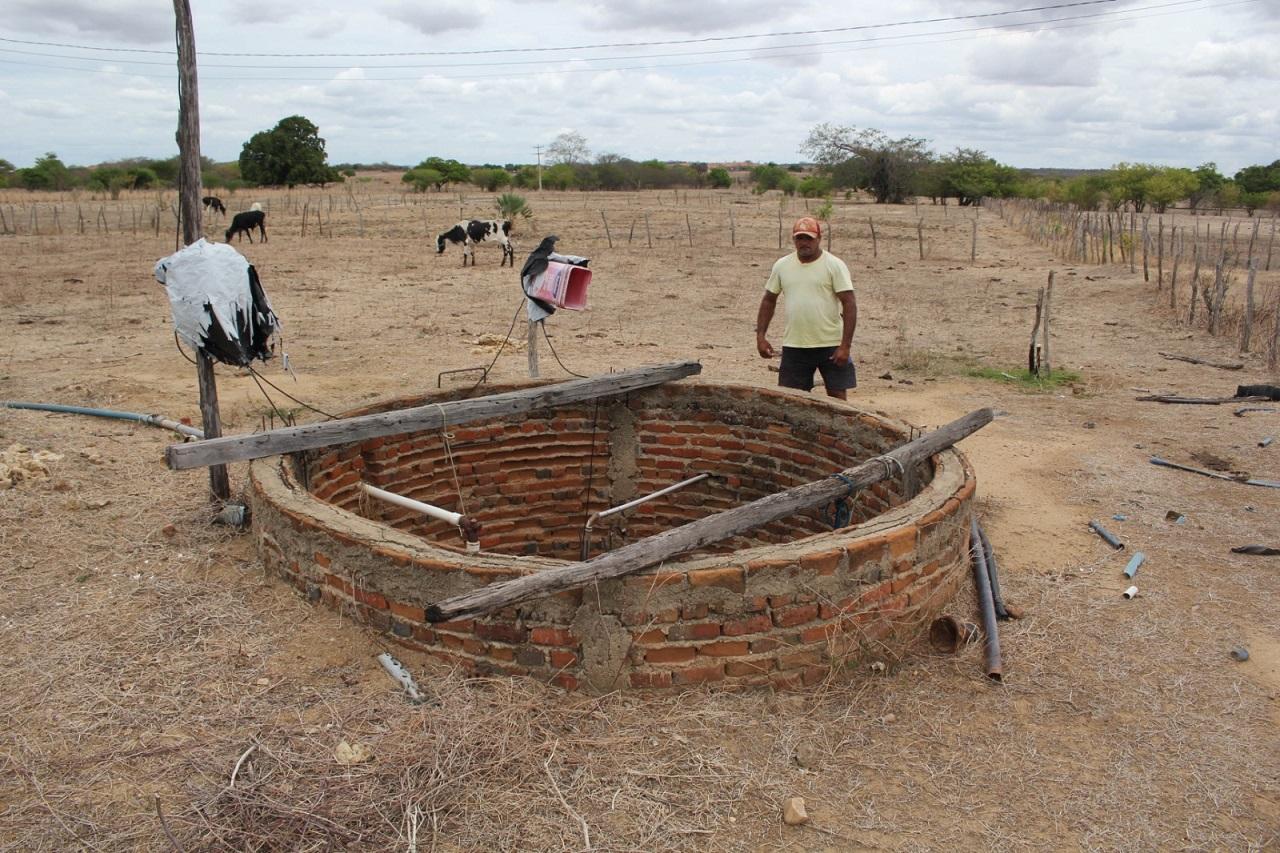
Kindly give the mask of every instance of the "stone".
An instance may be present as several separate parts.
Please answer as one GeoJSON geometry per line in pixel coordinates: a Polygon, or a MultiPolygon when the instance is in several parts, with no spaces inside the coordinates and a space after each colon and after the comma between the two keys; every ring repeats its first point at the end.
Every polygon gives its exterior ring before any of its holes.
{"type": "Polygon", "coordinates": [[[882,720],[884,724],[891,724],[896,722],[896,715],[892,713],[888,713],[883,716],[882,720]]]}
{"type": "Polygon", "coordinates": [[[783,815],[784,822],[788,825],[795,826],[804,824],[808,822],[809,818],[806,811],[804,799],[801,797],[791,797],[784,802],[783,815]]]}
{"type": "Polygon", "coordinates": [[[822,752],[813,744],[809,742],[802,742],[796,746],[793,754],[793,758],[798,766],[805,769],[812,769],[821,764],[822,758],[822,752]]]}

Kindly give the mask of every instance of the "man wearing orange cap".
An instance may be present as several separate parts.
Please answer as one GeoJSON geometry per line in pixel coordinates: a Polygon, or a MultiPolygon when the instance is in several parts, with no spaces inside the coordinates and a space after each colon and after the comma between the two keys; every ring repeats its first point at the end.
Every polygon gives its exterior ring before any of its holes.
{"type": "Polygon", "coordinates": [[[850,348],[857,321],[857,308],[849,270],[843,261],[821,248],[821,225],[814,217],[803,217],[793,225],[793,242],[797,250],[774,263],[759,307],[756,328],[758,353],[764,358],[771,358],[776,352],[766,336],[780,293],[786,296],[786,321],[778,385],[807,391],[813,389],[815,369],[821,374],[828,396],[847,400],[847,390],[856,386],[856,372],[851,360],[850,348]]]}

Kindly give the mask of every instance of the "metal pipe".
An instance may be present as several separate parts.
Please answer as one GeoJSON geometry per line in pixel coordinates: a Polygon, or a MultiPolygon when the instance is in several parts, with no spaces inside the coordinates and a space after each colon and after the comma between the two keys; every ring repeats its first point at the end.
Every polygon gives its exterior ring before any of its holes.
{"type": "Polygon", "coordinates": [[[155,414],[146,414],[58,404],[34,403],[15,401],[0,401],[0,405],[10,408],[86,415],[134,421],[168,429],[189,437],[202,440],[205,436],[201,429],[155,414]]]}
{"type": "Polygon", "coordinates": [[[589,517],[584,526],[582,539],[581,560],[586,561],[589,557],[591,531],[595,523],[599,520],[624,511],[693,484],[712,477],[711,473],[702,473],[623,504],[598,512],[589,517]]]}
{"type": "Polygon", "coordinates": [[[1009,619],[1010,615],[1002,599],[999,585],[997,564],[993,549],[982,525],[979,523],[977,528],[980,537],[989,576],[994,606],[997,618],[1003,621],[1009,619]]]}
{"type": "Polygon", "coordinates": [[[1136,552],[1130,560],[1124,571],[1124,575],[1128,578],[1132,579],[1141,565],[1142,565],[1146,558],[1144,552],[1136,552]]]}
{"type": "Polygon", "coordinates": [[[1002,670],[997,623],[989,576],[978,527],[976,515],[971,517],[971,546],[972,562],[984,629],[986,636],[985,652],[987,677],[995,681],[1002,681],[1002,670]]]}
{"type": "Polygon", "coordinates": [[[361,482],[360,487],[367,494],[398,506],[412,510],[457,526],[468,544],[468,551],[479,550],[472,547],[472,543],[478,544],[479,525],[473,518],[413,499],[361,482]]]}
{"type": "Polygon", "coordinates": [[[1090,520],[1088,526],[1112,547],[1117,550],[1122,550],[1126,547],[1118,538],[1101,526],[1099,522],[1090,520]]]}

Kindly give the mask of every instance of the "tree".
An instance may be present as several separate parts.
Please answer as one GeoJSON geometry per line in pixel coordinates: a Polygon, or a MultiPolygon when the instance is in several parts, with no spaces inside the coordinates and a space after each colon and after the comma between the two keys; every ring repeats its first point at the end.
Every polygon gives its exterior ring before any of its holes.
{"type": "Polygon", "coordinates": [[[577,164],[586,163],[589,159],[590,152],[585,137],[575,131],[567,131],[558,135],[547,148],[548,162],[554,164],[577,164]]]}
{"type": "Polygon", "coordinates": [[[1132,204],[1136,212],[1142,212],[1147,204],[1146,189],[1146,181],[1159,173],[1159,168],[1149,164],[1120,162],[1114,165],[1109,176],[1109,195],[1113,207],[1126,203],[1132,204]]]}
{"type": "Polygon", "coordinates": [[[428,158],[420,163],[414,168],[433,170],[443,176],[443,183],[471,183],[471,169],[455,159],[444,159],[434,156],[428,158]]]}
{"type": "Polygon", "coordinates": [[[304,117],[296,115],[282,119],[272,130],[259,132],[244,144],[239,159],[241,175],[248,182],[259,185],[285,185],[291,188],[299,184],[325,185],[330,182],[339,182],[343,179],[336,169],[328,166],[324,139],[318,137],[318,127],[304,117]]]}
{"type": "Polygon", "coordinates": [[[71,184],[71,173],[54,152],[48,152],[42,157],[38,158],[32,167],[24,169],[18,171],[23,186],[29,189],[66,190],[71,184]]]}
{"type": "Polygon", "coordinates": [[[761,193],[774,189],[780,189],[790,176],[786,169],[774,163],[770,163],[754,167],[749,174],[755,186],[754,192],[761,193]]]}
{"type": "Polygon", "coordinates": [[[1144,195],[1147,202],[1151,204],[1157,214],[1164,213],[1167,208],[1181,199],[1190,198],[1199,186],[1199,179],[1191,170],[1183,168],[1167,168],[1161,170],[1147,179],[1144,185],[1144,195]]]}
{"type": "Polygon", "coordinates": [[[1227,179],[1219,172],[1215,162],[1210,161],[1199,166],[1193,173],[1197,180],[1197,186],[1188,197],[1191,209],[1195,210],[1202,204],[1214,198],[1227,179]]]}
{"type": "Polygon", "coordinates": [[[800,180],[798,189],[801,195],[806,198],[816,198],[829,196],[832,190],[832,181],[827,177],[811,175],[800,180]]]}
{"type": "Polygon", "coordinates": [[[801,149],[805,153],[830,175],[838,186],[849,186],[870,191],[878,203],[901,203],[915,191],[917,173],[932,159],[925,139],[914,137],[890,138],[880,131],[870,128],[859,130],[851,126],[841,126],[824,123],[813,128],[801,149]]]}
{"type": "Polygon", "coordinates": [[[718,167],[712,169],[708,172],[707,179],[711,187],[717,189],[724,188],[728,188],[732,186],[732,178],[727,169],[718,167]]]}
{"type": "Polygon", "coordinates": [[[402,182],[410,184],[415,192],[424,192],[433,187],[440,189],[446,181],[445,176],[437,170],[423,167],[418,167],[405,172],[402,178],[402,182]]]}
{"type": "Polygon", "coordinates": [[[938,163],[937,175],[939,183],[939,194],[943,197],[955,197],[962,206],[978,203],[985,197],[1006,197],[1012,194],[1018,178],[1017,170],[1001,164],[981,151],[974,149],[958,148],[953,153],[942,157],[938,163]]]}
{"type": "Polygon", "coordinates": [[[511,177],[505,169],[497,168],[478,168],[470,171],[470,182],[488,192],[494,192],[499,189],[508,186],[511,182],[511,177]]]}
{"type": "Polygon", "coordinates": [[[546,170],[543,176],[543,186],[551,189],[564,190],[577,184],[577,176],[572,166],[567,163],[559,163],[546,170]]]}

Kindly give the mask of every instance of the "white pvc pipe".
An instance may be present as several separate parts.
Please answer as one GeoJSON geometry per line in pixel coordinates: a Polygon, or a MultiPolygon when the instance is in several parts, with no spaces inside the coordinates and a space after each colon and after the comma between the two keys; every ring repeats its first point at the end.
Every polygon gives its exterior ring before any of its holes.
{"type": "Polygon", "coordinates": [[[362,482],[360,486],[366,493],[396,505],[413,510],[437,519],[448,522],[456,526],[460,525],[463,515],[445,510],[441,508],[387,491],[362,482]]]}
{"type": "Polygon", "coordinates": [[[1131,586],[1122,593],[1123,597],[1128,600],[1129,599],[1133,599],[1138,593],[1138,588],[1135,584],[1135,586],[1131,586]]]}

